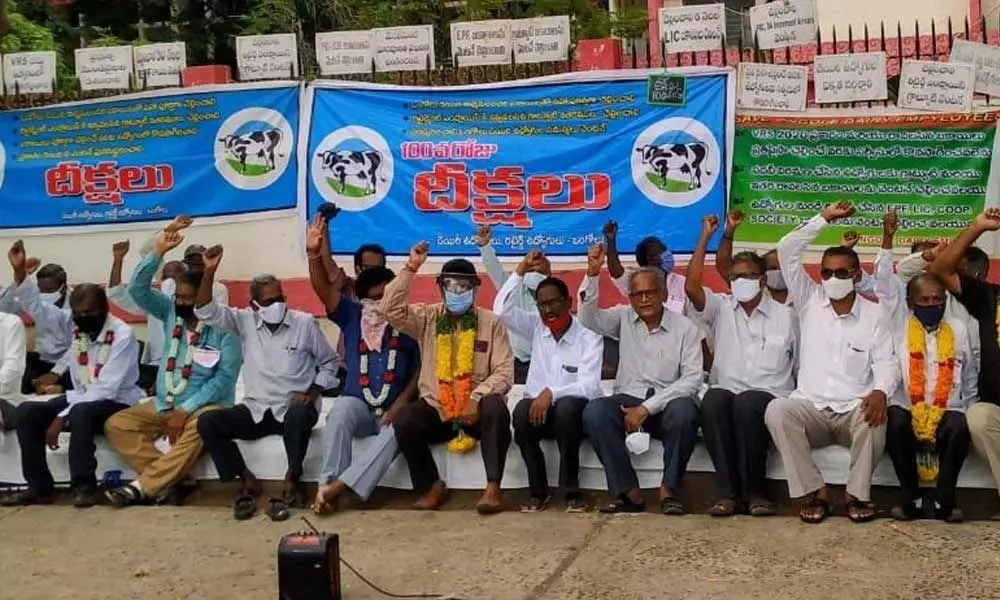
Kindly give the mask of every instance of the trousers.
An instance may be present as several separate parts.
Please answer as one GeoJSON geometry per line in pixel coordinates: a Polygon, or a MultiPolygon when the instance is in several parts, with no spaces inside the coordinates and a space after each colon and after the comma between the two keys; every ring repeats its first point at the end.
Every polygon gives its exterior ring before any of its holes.
{"type": "Polygon", "coordinates": [[[138,482],[145,495],[155,497],[181,480],[195,465],[203,452],[203,442],[197,431],[198,417],[212,410],[219,410],[219,406],[206,406],[187,416],[183,431],[165,455],[155,447],[154,442],[166,433],[165,426],[172,412],[158,413],[153,402],[146,402],[116,413],[105,424],[105,434],[110,443],[139,476],[138,482]]]}
{"type": "MultiPolygon", "coordinates": [[[[422,493],[441,478],[430,450],[430,445],[445,443],[456,437],[458,433],[453,424],[442,421],[439,412],[424,400],[420,399],[398,410],[394,427],[399,449],[407,461],[414,489],[422,493]]],[[[511,416],[502,395],[488,395],[479,400],[479,421],[474,426],[462,426],[462,430],[480,441],[482,458],[488,482],[499,484],[502,480],[507,454],[511,441],[511,416]]]]}
{"type": "Polygon", "coordinates": [[[704,438],[716,472],[716,483],[720,497],[745,502],[764,497],[768,449],[770,440],[764,417],[768,405],[773,399],[773,395],[765,391],[750,390],[737,394],[721,388],[710,388],[704,396],[701,405],[701,419],[704,438]]]}
{"type": "MultiPolygon", "coordinates": [[[[55,364],[42,360],[38,352],[26,352],[25,372],[22,378],[21,392],[24,394],[35,394],[33,380],[51,371],[55,364]]],[[[65,371],[60,378],[58,384],[65,390],[73,389],[69,371],[65,371]]]]}
{"type": "MultiPolygon", "coordinates": [[[[50,494],[54,487],[54,481],[46,461],[45,434],[52,422],[69,405],[64,395],[43,402],[23,401],[15,408],[14,416],[21,455],[22,473],[30,489],[41,494],[50,494]]],[[[75,404],[66,419],[70,434],[70,441],[68,450],[71,486],[77,489],[97,487],[96,471],[97,467],[95,437],[103,433],[106,420],[119,411],[126,409],[127,405],[109,400],[75,404]]]]}
{"type": "MultiPolygon", "coordinates": [[[[937,501],[944,509],[955,508],[957,481],[962,467],[971,447],[971,438],[965,415],[956,411],[946,411],[938,426],[936,434],[936,449],[938,454],[939,464],[937,483],[937,501]]],[[[917,458],[918,444],[912,425],[911,412],[899,406],[891,406],[888,410],[887,437],[886,447],[891,459],[904,496],[904,501],[912,501],[919,497],[919,479],[917,467],[917,458]]]]}
{"type": "MultiPolygon", "coordinates": [[[[642,404],[642,400],[632,396],[621,394],[594,400],[587,405],[583,413],[584,430],[605,470],[608,489],[612,496],[620,496],[639,486],[625,442],[626,432],[622,407],[633,407],[642,404]]],[[[662,481],[664,487],[673,490],[679,487],[696,444],[700,418],[697,404],[694,398],[684,397],[671,400],[662,412],[647,419],[642,428],[662,442],[664,471],[662,481]]]]}
{"type": "Polygon", "coordinates": [[[393,426],[381,426],[369,405],[358,397],[342,396],[334,399],[323,430],[323,442],[325,453],[322,481],[328,483],[338,479],[352,490],[363,500],[367,500],[400,451],[393,426]],[[373,442],[356,461],[353,456],[353,439],[374,437],[373,442]]]}
{"type": "Polygon", "coordinates": [[[271,435],[281,435],[283,438],[288,466],[285,477],[287,481],[297,482],[302,476],[303,466],[312,430],[320,416],[315,402],[288,406],[283,423],[276,420],[269,409],[260,423],[255,423],[250,411],[244,404],[207,412],[199,416],[197,430],[203,441],[205,448],[212,458],[221,480],[225,482],[232,481],[248,470],[243,458],[234,440],[256,440],[271,435]]]}
{"type": "Polygon", "coordinates": [[[540,426],[532,425],[530,421],[530,410],[533,399],[524,397],[516,406],[513,415],[514,439],[518,446],[527,468],[530,492],[533,498],[548,498],[548,480],[544,454],[541,448],[541,439],[555,439],[560,453],[559,473],[559,486],[565,489],[569,496],[578,494],[579,482],[579,450],[584,437],[583,426],[583,412],[588,403],[588,399],[580,397],[566,397],[557,399],[549,408],[544,423],[540,426]]]}
{"type": "Polygon", "coordinates": [[[967,423],[975,450],[988,464],[1000,490],[1000,406],[984,401],[971,405],[966,414],[967,423]]]}

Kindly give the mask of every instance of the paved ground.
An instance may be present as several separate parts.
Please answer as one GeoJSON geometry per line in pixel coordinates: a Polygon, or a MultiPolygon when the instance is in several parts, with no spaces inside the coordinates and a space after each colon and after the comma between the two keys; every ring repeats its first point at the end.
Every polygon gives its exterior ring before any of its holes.
{"type": "MultiPolygon", "coordinates": [[[[805,526],[793,518],[712,520],[702,516],[689,517],[568,515],[554,511],[537,515],[504,514],[487,520],[464,510],[428,514],[392,510],[349,511],[316,522],[322,528],[341,534],[343,556],[363,573],[394,593],[439,592],[467,600],[489,599],[550,600],[622,598],[747,599],[877,599],[1000,598],[1000,525],[984,522],[953,526],[930,522],[900,525],[885,520],[859,527],[837,517],[818,527],[805,526]]],[[[110,509],[103,506],[82,512],[63,506],[0,510],[0,598],[23,600],[156,599],[271,600],[277,597],[275,550],[280,536],[299,527],[300,520],[275,525],[262,516],[245,523],[232,522],[229,509],[207,507],[110,509]]],[[[345,599],[360,600],[382,598],[345,572],[345,599]]]]}

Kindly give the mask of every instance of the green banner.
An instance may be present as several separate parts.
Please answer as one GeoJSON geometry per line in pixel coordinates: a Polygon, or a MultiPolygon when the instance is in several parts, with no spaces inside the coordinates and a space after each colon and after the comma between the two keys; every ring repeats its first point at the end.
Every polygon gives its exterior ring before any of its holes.
{"type": "Polygon", "coordinates": [[[836,245],[847,230],[859,232],[861,245],[880,245],[882,216],[888,209],[895,207],[902,223],[895,241],[900,248],[922,239],[952,237],[983,209],[999,112],[992,113],[821,118],[738,116],[730,202],[731,210],[741,210],[746,217],[736,236],[739,241],[773,244],[797,225],[820,212],[829,203],[839,200],[850,200],[858,210],[853,217],[824,231],[817,239],[816,245],[836,245]]]}

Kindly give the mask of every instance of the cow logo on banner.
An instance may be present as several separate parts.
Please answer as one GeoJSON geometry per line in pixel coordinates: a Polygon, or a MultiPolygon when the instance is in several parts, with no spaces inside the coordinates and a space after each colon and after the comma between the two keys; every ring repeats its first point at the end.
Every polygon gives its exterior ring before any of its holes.
{"type": "Polygon", "coordinates": [[[638,189],[653,203],[667,207],[682,207],[694,204],[705,198],[714,187],[720,170],[720,150],[715,137],[707,126],[695,119],[684,117],[673,117],[656,122],[644,130],[635,141],[631,161],[632,178],[638,189]]]}
{"type": "Polygon", "coordinates": [[[326,135],[312,154],[310,170],[315,187],[325,201],[335,203],[342,209],[354,212],[366,210],[376,205],[385,198],[391,186],[394,173],[394,160],[388,145],[384,138],[374,130],[359,126],[346,126],[326,135]]]}
{"type": "Polygon", "coordinates": [[[216,168],[226,181],[238,189],[247,190],[259,190],[267,187],[281,177],[290,161],[295,141],[291,127],[281,113],[270,109],[254,107],[241,110],[229,117],[221,126],[216,137],[214,153],[216,168]]]}

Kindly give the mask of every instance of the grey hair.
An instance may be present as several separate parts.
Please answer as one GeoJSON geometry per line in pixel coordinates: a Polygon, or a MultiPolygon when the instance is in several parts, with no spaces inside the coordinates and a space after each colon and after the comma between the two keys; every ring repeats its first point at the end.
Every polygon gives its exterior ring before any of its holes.
{"type": "Polygon", "coordinates": [[[666,282],[664,276],[664,271],[660,269],[652,267],[641,267],[630,273],[628,280],[628,286],[631,291],[635,278],[640,275],[645,274],[653,275],[655,280],[658,282],[658,290],[665,290],[666,282]]]}
{"type": "Polygon", "coordinates": [[[254,277],[251,282],[249,287],[251,298],[257,299],[260,288],[273,285],[276,285],[280,287],[281,283],[279,279],[272,275],[268,274],[262,274],[254,277]]]}

